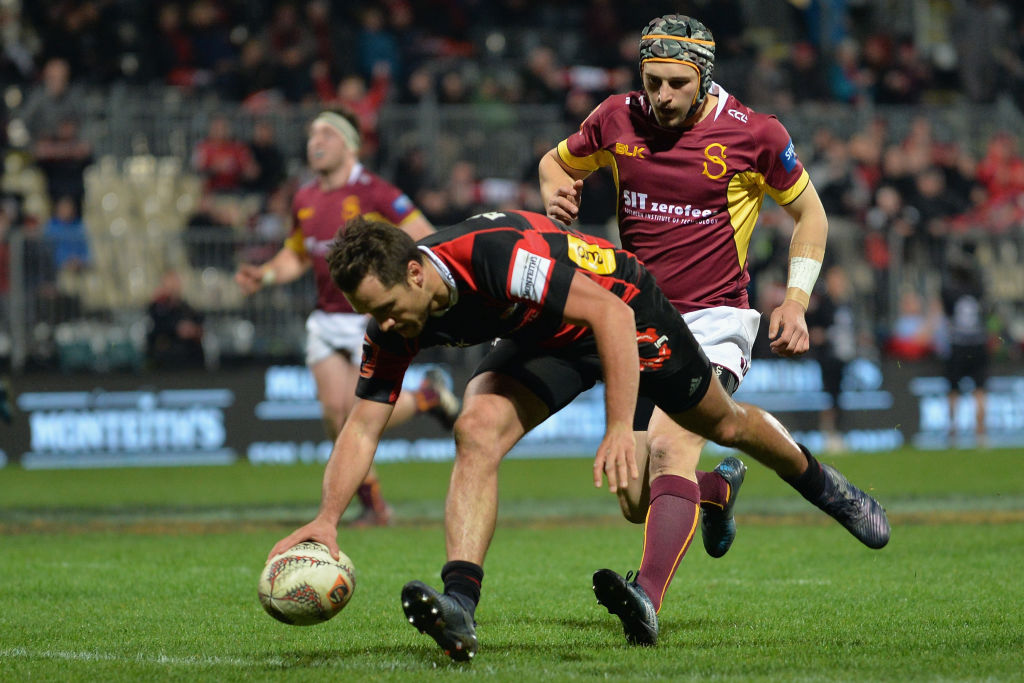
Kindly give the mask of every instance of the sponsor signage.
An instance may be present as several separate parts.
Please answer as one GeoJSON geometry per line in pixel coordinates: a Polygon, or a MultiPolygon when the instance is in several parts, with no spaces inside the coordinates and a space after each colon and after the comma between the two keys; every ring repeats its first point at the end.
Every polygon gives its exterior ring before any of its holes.
{"type": "MultiPolygon", "coordinates": [[[[326,462],[333,447],[324,434],[314,380],[302,365],[274,365],[162,374],[27,375],[13,378],[14,424],[0,424],[0,465],[34,468],[88,468],[120,466],[219,465],[245,460],[258,465],[326,462]]],[[[860,358],[846,367],[839,399],[843,448],[855,451],[878,451],[909,445],[923,449],[973,447],[976,443],[974,399],[967,386],[950,414],[946,382],[937,363],[882,363],[860,358]]],[[[812,451],[823,451],[829,444],[818,428],[819,412],[831,406],[831,396],[823,391],[819,367],[814,360],[757,359],[735,397],[769,409],[812,451]]],[[[511,457],[592,457],[604,433],[603,385],[596,386],[524,438],[513,450],[511,457]]],[[[1024,379],[1016,366],[995,364],[987,387],[986,433],[989,446],[1024,446],[1024,379]]],[[[454,454],[453,438],[431,418],[422,415],[386,433],[377,453],[377,462],[450,460],[454,454]]],[[[436,366],[454,375],[454,386],[461,392],[476,361],[468,357],[465,366],[425,363],[410,367],[405,387],[416,388],[427,370],[436,366]]]]}

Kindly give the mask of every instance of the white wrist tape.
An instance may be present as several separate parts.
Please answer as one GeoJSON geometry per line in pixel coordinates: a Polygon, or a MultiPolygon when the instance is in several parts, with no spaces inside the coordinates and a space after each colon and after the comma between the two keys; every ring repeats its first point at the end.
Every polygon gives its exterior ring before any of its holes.
{"type": "Polygon", "coordinates": [[[822,261],[806,257],[795,257],[790,259],[789,275],[787,287],[787,298],[793,298],[803,304],[806,308],[822,265],[822,261]],[[801,293],[790,291],[795,289],[801,293]]]}

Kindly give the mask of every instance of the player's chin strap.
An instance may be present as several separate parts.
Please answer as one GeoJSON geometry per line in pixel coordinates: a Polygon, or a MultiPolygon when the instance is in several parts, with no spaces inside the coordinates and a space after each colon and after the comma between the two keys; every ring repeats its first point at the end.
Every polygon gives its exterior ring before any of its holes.
{"type": "Polygon", "coordinates": [[[824,247],[818,245],[806,243],[793,243],[790,248],[790,262],[787,289],[785,298],[794,300],[801,304],[806,311],[808,307],[811,293],[821,268],[824,256],[824,247]]]}

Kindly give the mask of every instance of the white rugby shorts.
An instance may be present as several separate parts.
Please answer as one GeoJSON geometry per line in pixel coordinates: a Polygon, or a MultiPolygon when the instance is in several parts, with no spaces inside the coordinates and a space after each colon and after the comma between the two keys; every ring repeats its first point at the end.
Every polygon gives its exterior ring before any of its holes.
{"type": "Polygon", "coordinates": [[[712,364],[720,365],[732,372],[741,383],[750,366],[752,349],[758,331],[760,320],[760,313],[755,310],[721,306],[689,312],[681,315],[685,322],[712,364]]]}
{"type": "Polygon", "coordinates": [[[363,343],[369,319],[366,315],[354,313],[329,313],[317,309],[309,315],[306,324],[307,337],[306,344],[306,365],[311,367],[340,350],[348,354],[350,362],[357,364],[361,361],[363,343]]]}

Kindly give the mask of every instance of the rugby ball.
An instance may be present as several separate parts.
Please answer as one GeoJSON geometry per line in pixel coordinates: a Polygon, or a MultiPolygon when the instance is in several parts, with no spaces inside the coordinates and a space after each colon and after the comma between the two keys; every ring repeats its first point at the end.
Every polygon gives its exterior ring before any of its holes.
{"type": "Polygon", "coordinates": [[[318,542],[304,541],[284,552],[271,558],[262,571],[258,586],[258,597],[266,612],[279,621],[293,625],[312,625],[327,621],[340,611],[350,600],[355,588],[355,571],[352,562],[343,552],[337,561],[331,556],[326,546],[318,542]]]}

